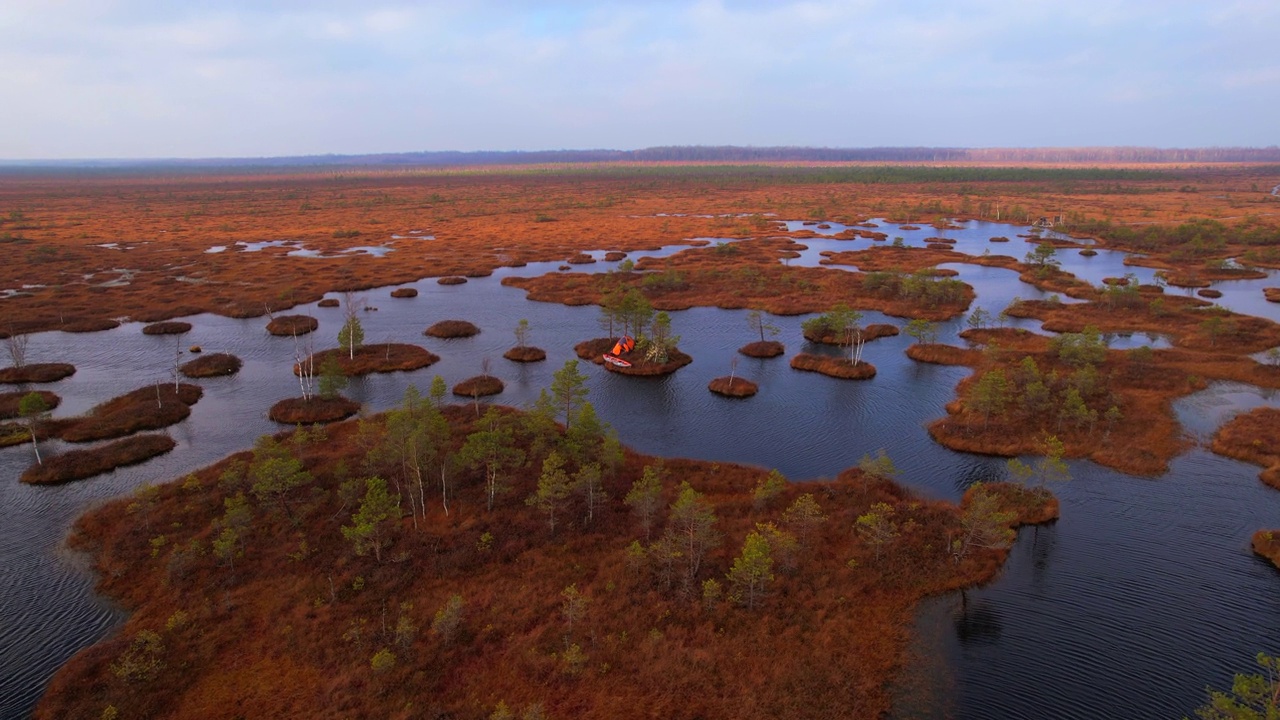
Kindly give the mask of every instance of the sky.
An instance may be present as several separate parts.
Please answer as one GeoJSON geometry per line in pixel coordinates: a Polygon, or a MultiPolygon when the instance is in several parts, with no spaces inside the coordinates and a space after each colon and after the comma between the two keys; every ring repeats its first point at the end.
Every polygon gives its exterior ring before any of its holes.
{"type": "Polygon", "coordinates": [[[1162,147],[1267,146],[1280,143],[1280,3],[1276,0],[776,0],[633,0],[626,2],[483,0],[401,3],[282,0],[2,0],[0,18],[0,159],[243,157],[455,150],[631,149],[663,145],[1020,147],[1133,145],[1162,147]]]}

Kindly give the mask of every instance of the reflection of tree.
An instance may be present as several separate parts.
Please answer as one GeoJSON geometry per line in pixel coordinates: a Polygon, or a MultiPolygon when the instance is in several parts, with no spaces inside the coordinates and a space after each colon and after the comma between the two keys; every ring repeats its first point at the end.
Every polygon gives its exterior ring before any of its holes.
{"type": "Polygon", "coordinates": [[[975,599],[971,601],[963,589],[960,594],[961,600],[960,608],[953,618],[957,639],[964,645],[990,645],[998,641],[1002,633],[1002,621],[1000,615],[993,607],[991,603],[975,599]]]}

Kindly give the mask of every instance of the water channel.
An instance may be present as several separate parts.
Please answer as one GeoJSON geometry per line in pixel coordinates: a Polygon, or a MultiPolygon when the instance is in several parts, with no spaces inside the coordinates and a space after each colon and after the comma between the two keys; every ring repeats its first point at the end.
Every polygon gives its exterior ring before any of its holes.
{"type": "MultiPolygon", "coordinates": [[[[1003,573],[986,587],[928,601],[920,612],[911,672],[899,694],[897,718],[1013,718],[1180,717],[1202,702],[1205,685],[1226,686],[1232,673],[1251,669],[1254,653],[1280,651],[1280,573],[1248,551],[1249,536],[1259,528],[1280,528],[1280,494],[1257,481],[1258,469],[1196,448],[1175,459],[1169,472],[1155,479],[1128,476],[1084,461],[1071,463],[1073,481],[1055,489],[1062,501],[1062,518],[1055,525],[1023,530],[1003,573]]],[[[697,308],[672,314],[673,327],[695,363],[664,379],[621,377],[584,363],[593,405],[631,447],[646,453],[775,467],[795,481],[831,476],[883,447],[902,470],[904,481],[925,496],[955,499],[973,482],[1004,477],[1003,460],[949,451],[930,440],[924,426],[939,415],[968,369],[918,364],[905,357],[906,335],[870,342],[863,356],[880,370],[871,382],[847,382],[789,369],[786,359],[740,359],[736,372],[760,384],[759,396],[732,402],[706,391],[708,380],[728,373],[736,348],[752,340],[744,311],[697,308]]],[[[87,508],[149,482],[165,482],[250,445],[256,436],[281,429],[265,417],[271,403],[297,394],[291,339],[268,336],[264,318],[238,320],[201,314],[179,343],[238,355],[246,364],[234,377],[198,381],[206,390],[189,419],[169,429],[179,447],[144,464],[64,487],[34,488],[16,481],[31,459],[29,446],[0,450],[0,718],[26,718],[53,672],[76,651],[103,638],[122,622],[122,613],[94,593],[85,558],[62,547],[70,523],[87,508]]],[[[532,276],[555,271],[559,263],[538,263],[452,287],[419,280],[416,299],[393,299],[386,287],[363,294],[377,311],[362,315],[367,342],[418,342],[443,358],[423,371],[357,378],[345,393],[375,412],[395,405],[410,382],[424,389],[438,373],[450,384],[479,373],[486,356],[508,388],[494,401],[518,406],[532,401],[581,340],[601,335],[598,308],[527,302],[523,291],[499,284],[506,275],[532,276]],[[529,319],[535,344],[548,350],[548,362],[522,366],[502,359],[519,318],[529,319]],[[469,319],[483,330],[472,339],[442,340],[421,336],[428,324],[447,318],[469,319]]],[[[116,394],[169,378],[175,340],[143,335],[137,322],[86,336],[51,332],[33,336],[28,354],[32,362],[65,361],[77,365],[76,375],[45,387],[64,398],[55,416],[75,415],[116,394]]],[[[1270,391],[1222,382],[1177,404],[1186,430],[1201,439],[1240,410],[1280,403],[1270,391]]],[[[958,230],[879,228],[913,246],[937,235],[956,239],[957,251],[1025,255],[1028,229],[971,221],[958,230]],[[988,244],[995,235],[1010,236],[1010,244],[988,244]]],[[[1014,298],[1045,297],[1008,270],[951,263],[979,295],[975,305],[996,314],[1014,298]]],[[[1122,253],[1102,250],[1092,258],[1066,248],[1057,252],[1064,269],[1092,282],[1133,271],[1146,280],[1152,271],[1124,266],[1122,253]]],[[[1263,303],[1261,289],[1274,279],[1217,283],[1225,306],[1280,321],[1280,306],[1263,303]]],[[[334,346],[343,310],[309,305],[292,310],[319,318],[318,347],[334,346]]],[[[795,264],[816,264],[823,250],[861,250],[873,241],[815,238],[795,264]]],[[[814,350],[800,336],[801,317],[772,318],[789,353],[814,350]]],[[[1112,337],[1112,347],[1161,346],[1163,337],[1112,337]]],[[[961,319],[941,325],[940,342],[960,343],[961,319]]],[[[283,256],[278,262],[334,262],[324,257],[283,256]]],[[[617,263],[598,262],[573,271],[605,272],[617,263]]],[[[907,321],[866,312],[863,323],[907,321]]],[[[681,247],[634,254],[634,258],[670,254],[681,247]]],[[[1042,333],[1036,321],[1014,323],[1042,333]]]]}

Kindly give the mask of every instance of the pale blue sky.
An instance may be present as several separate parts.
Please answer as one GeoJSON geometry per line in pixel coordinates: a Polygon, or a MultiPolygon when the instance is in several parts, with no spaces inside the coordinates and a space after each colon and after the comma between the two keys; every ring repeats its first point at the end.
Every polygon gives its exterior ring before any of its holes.
{"type": "Polygon", "coordinates": [[[951,146],[1265,146],[1280,143],[1280,0],[867,0],[788,2],[753,0],[590,2],[584,0],[381,3],[278,1],[2,0],[0,15],[0,159],[253,156],[430,150],[636,148],[658,145],[951,146]]]}

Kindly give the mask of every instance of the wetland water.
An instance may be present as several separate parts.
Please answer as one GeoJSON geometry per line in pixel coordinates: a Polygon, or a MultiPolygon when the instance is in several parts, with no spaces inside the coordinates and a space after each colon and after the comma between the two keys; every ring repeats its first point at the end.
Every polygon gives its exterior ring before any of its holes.
{"type": "MultiPolygon", "coordinates": [[[[1193,448],[1159,478],[1135,478],[1082,461],[1070,463],[1073,481],[1054,488],[1062,501],[1062,518],[1054,525],[1023,530],[1000,578],[983,588],[930,600],[920,611],[911,667],[900,691],[896,717],[981,718],[1181,717],[1202,701],[1205,685],[1227,686],[1233,672],[1252,670],[1256,651],[1280,651],[1280,573],[1248,551],[1253,530],[1280,527],[1280,494],[1257,481],[1258,468],[1193,448]]],[[[926,496],[956,499],[972,482],[1003,477],[1004,460],[952,452],[932,442],[923,426],[940,415],[967,369],[914,363],[903,352],[911,341],[906,335],[869,342],[864,357],[880,371],[870,382],[847,382],[789,369],[786,358],[738,360],[737,373],[760,384],[758,396],[738,402],[708,393],[706,383],[728,373],[736,348],[752,340],[744,310],[694,309],[672,313],[673,328],[695,362],[666,379],[620,377],[584,362],[594,406],[629,446],[646,453],[777,467],[794,481],[834,475],[882,447],[895,459],[907,484],[926,496]]],[[[96,502],[130,492],[143,482],[164,482],[249,446],[256,436],[281,429],[265,417],[272,402],[297,395],[292,341],[265,333],[266,318],[240,320],[201,314],[177,346],[238,354],[246,363],[237,376],[197,381],[206,391],[188,419],[168,430],[179,445],[171,454],[67,487],[35,488],[16,482],[32,458],[29,445],[0,452],[0,718],[26,718],[51,674],[76,651],[106,636],[124,616],[95,594],[82,557],[61,548],[73,519],[96,502]]],[[[424,389],[438,373],[451,385],[478,372],[485,356],[508,388],[492,400],[516,406],[531,402],[582,339],[600,336],[597,308],[526,302],[523,290],[500,286],[501,277],[554,271],[559,262],[510,269],[454,287],[420,280],[416,299],[390,299],[388,287],[362,294],[379,310],[362,314],[367,343],[420,343],[443,358],[428,369],[355,379],[345,393],[375,412],[394,405],[410,382],[424,389]],[[524,366],[503,360],[519,318],[530,319],[533,343],[548,351],[547,362],[524,366]],[[472,339],[442,340],[422,336],[426,326],[449,317],[474,321],[483,331],[472,339]]],[[[64,397],[55,417],[78,414],[113,395],[171,378],[174,338],[143,335],[135,322],[107,332],[79,335],[45,332],[31,338],[31,362],[68,361],[79,367],[75,376],[43,387],[64,397]]],[[[1218,384],[1177,404],[1186,430],[1202,439],[1236,412],[1280,400],[1249,386],[1218,384]]],[[[880,229],[917,246],[928,236],[954,237],[961,252],[1024,255],[1030,246],[1013,236],[1027,229],[973,222],[958,231],[880,229]],[[992,235],[1009,235],[1012,243],[987,245],[992,235]]],[[[1013,297],[1043,297],[1009,270],[952,264],[979,293],[976,303],[996,315],[1013,297]]],[[[1066,248],[1057,253],[1065,269],[1089,280],[1148,270],[1123,266],[1123,254],[1103,251],[1090,259],[1066,248]]],[[[1280,320],[1280,306],[1261,302],[1263,280],[1214,284],[1228,293],[1218,303],[1280,320]]],[[[343,310],[310,306],[293,309],[319,318],[316,348],[333,347],[343,310]]],[[[802,317],[772,318],[789,353],[830,350],[808,346],[799,335],[802,317]]],[[[791,263],[816,264],[821,250],[862,249],[872,241],[800,240],[811,248],[791,263]]],[[[963,319],[941,325],[940,341],[956,343],[963,319]]],[[[1113,338],[1115,347],[1161,344],[1162,338],[1113,338]]],[[[617,264],[600,262],[573,271],[606,272],[617,264]]],[[[863,323],[906,321],[866,312],[863,323]]],[[[323,258],[280,257],[280,262],[333,262],[323,258]]],[[[679,247],[631,256],[671,254],[679,247]]],[[[1016,323],[1038,331],[1034,321],[1016,323]]]]}

